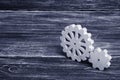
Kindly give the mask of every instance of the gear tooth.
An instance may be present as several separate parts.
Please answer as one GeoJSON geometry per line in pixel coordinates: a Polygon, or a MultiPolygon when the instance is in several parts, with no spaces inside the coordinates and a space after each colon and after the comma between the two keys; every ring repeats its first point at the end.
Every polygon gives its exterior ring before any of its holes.
{"type": "Polygon", "coordinates": [[[110,62],[107,63],[108,67],[112,64],[110,62]]]}
{"type": "Polygon", "coordinates": [[[79,30],[82,29],[82,26],[80,25],[76,25],[79,30]]]}
{"type": "Polygon", "coordinates": [[[91,63],[92,63],[92,60],[91,59],[87,60],[91,63]]]}
{"type": "Polygon", "coordinates": [[[65,35],[65,31],[60,32],[63,34],[61,35],[65,35]]]}
{"type": "Polygon", "coordinates": [[[95,54],[94,51],[91,51],[90,56],[90,58],[94,57],[95,54]]]}
{"type": "Polygon", "coordinates": [[[67,26],[66,25],[65,30],[68,30],[70,26],[67,26]]]}
{"type": "Polygon", "coordinates": [[[107,57],[109,60],[109,62],[112,58],[109,54],[107,57]]]}
{"type": "Polygon", "coordinates": [[[70,53],[66,53],[67,58],[68,57],[71,57],[71,54],[70,53]]]}
{"type": "Polygon", "coordinates": [[[66,51],[63,47],[63,52],[67,52],[66,51]]]}
{"type": "Polygon", "coordinates": [[[89,33],[85,32],[84,34],[86,39],[91,39],[91,33],[89,33]]]}
{"type": "Polygon", "coordinates": [[[90,38],[87,39],[89,45],[93,44],[94,42],[95,41],[90,38]]]}
{"type": "Polygon", "coordinates": [[[62,42],[62,37],[60,35],[60,39],[62,42]]]}
{"type": "Polygon", "coordinates": [[[109,54],[109,60],[113,59],[112,58],[109,54]]]}
{"type": "Polygon", "coordinates": [[[63,47],[65,45],[62,43],[59,44],[63,47]]]}
{"type": "Polygon", "coordinates": [[[88,57],[89,59],[90,55],[89,51],[87,55],[86,53],[86,57],[88,57]]]}
{"type": "Polygon", "coordinates": [[[94,44],[94,40],[91,39],[91,44],[94,44]]]}
{"type": "Polygon", "coordinates": [[[63,41],[64,43],[64,38],[61,37],[60,39],[62,44],[63,41]]]}
{"type": "Polygon", "coordinates": [[[107,50],[105,48],[103,52],[105,53],[105,57],[108,58],[109,61],[113,58],[109,55],[107,50]]]}
{"type": "Polygon", "coordinates": [[[76,31],[80,31],[79,30],[80,27],[76,25],[74,28],[76,31]]]}
{"type": "Polygon", "coordinates": [[[94,44],[94,40],[92,40],[92,44],[94,44]]]}
{"type": "Polygon", "coordinates": [[[103,51],[104,53],[108,53],[107,49],[104,49],[103,51]]]}
{"type": "Polygon", "coordinates": [[[84,61],[88,59],[86,57],[82,57],[83,62],[84,61]]]}
{"type": "Polygon", "coordinates": [[[84,37],[85,39],[89,39],[89,35],[85,34],[84,37]]]}
{"type": "Polygon", "coordinates": [[[89,46],[89,51],[93,51],[94,49],[94,47],[93,46],[89,46]]]}
{"type": "Polygon", "coordinates": [[[87,28],[84,27],[83,30],[85,32],[87,32],[87,28]]]}
{"type": "Polygon", "coordinates": [[[76,57],[76,60],[79,62],[81,62],[81,59],[78,57],[80,56],[76,57]]]}
{"type": "Polygon", "coordinates": [[[81,30],[79,31],[81,35],[84,35],[85,33],[83,29],[79,29],[81,30]]]}
{"type": "Polygon", "coordinates": [[[96,48],[96,51],[100,53],[102,51],[101,48],[97,47],[99,48],[96,48]]]}
{"type": "Polygon", "coordinates": [[[100,66],[102,67],[98,67],[99,70],[104,70],[104,67],[100,66]]]}
{"type": "Polygon", "coordinates": [[[97,68],[97,67],[94,63],[93,66],[92,64],[93,68],[97,68]]]}
{"type": "Polygon", "coordinates": [[[108,68],[111,64],[109,61],[106,65],[106,68],[108,68]]]}
{"type": "Polygon", "coordinates": [[[70,26],[74,28],[75,26],[75,24],[71,24],[70,26]]]}
{"type": "Polygon", "coordinates": [[[79,62],[81,62],[81,59],[76,60],[79,62]]]}
{"type": "Polygon", "coordinates": [[[61,42],[60,44],[62,46],[63,46],[61,42]]]}
{"type": "Polygon", "coordinates": [[[92,35],[91,33],[87,33],[89,37],[90,39],[92,35]]]}
{"type": "Polygon", "coordinates": [[[91,39],[91,33],[84,32],[85,38],[87,39],[91,39]]]}
{"type": "Polygon", "coordinates": [[[108,55],[105,55],[106,60],[109,61],[113,58],[111,56],[107,54],[108,55]]]}
{"type": "Polygon", "coordinates": [[[75,59],[72,55],[71,58],[74,62],[75,60],[75,59]]]}

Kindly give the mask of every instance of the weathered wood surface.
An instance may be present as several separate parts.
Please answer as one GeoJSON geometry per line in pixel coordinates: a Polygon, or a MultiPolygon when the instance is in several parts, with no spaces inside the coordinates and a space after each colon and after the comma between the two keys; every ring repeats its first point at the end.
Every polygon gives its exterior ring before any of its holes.
{"type": "Polygon", "coordinates": [[[43,56],[41,57],[48,56],[63,56],[62,49],[60,46],[60,40],[59,38],[61,34],[61,32],[64,28],[64,27],[73,23],[80,24],[88,28],[88,32],[92,33],[93,35],[92,37],[95,41],[95,47],[99,47],[108,49],[110,54],[114,56],[116,55],[120,56],[120,31],[120,11],[78,11],[74,12],[70,11],[71,12],[63,11],[57,11],[59,12],[53,11],[35,11],[37,12],[31,11],[6,11],[8,12],[1,11],[0,14],[0,49],[1,51],[0,56],[43,56]]]}
{"type": "Polygon", "coordinates": [[[71,60],[67,58],[63,58],[53,57],[55,58],[49,57],[43,57],[45,58],[40,57],[32,58],[34,57],[28,58],[29,57],[25,58],[20,57],[12,58],[0,58],[0,75],[1,73],[0,78],[2,80],[119,80],[120,78],[120,55],[119,57],[115,57],[115,55],[113,58],[111,67],[105,70],[106,71],[101,71],[92,68],[90,63],[84,62],[79,63],[71,60]]]}
{"type": "Polygon", "coordinates": [[[97,79],[102,79],[107,80],[105,79],[114,80],[119,80],[120,78],[120,46],[120,11],[68,11],[36,11],[0,11],[0,79],[3,80],[83,80],[88,79],[92,80],[97,79]],[[61,31],[63,30],[65,26],[72,24],[72,23],[81,24],[86,27],[88,28],[88,32],[90,32],[94,35],[92,37],[95,41],[95,47],[99,47],[108,49],[109,50],[109,54],[113,56],[111,67],[107,69],[104,71],[99,71],[96,69],[92,69],[91,64],[86,62],[78,63],[69,59],[65,57],[65,53],[62,52],[62,49],[59,44],[60,44],[60,40],[59,39],[61,31]]]}
{"type": "Polygon", "coordinates": [[[70,10],[68,11],[74,10],[74,11],[78,10],[76,11],[85,10],[120,10],[120,0],[0,0],[0,9],[3,10],[41,10],[52,11],[50,10],[55,11],[66,11],[70,10]]]}

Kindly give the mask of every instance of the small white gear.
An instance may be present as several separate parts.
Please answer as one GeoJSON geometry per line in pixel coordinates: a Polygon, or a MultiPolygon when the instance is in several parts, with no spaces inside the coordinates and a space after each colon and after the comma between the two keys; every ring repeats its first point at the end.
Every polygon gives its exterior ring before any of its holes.
{"type": "Polygon", "coordinates": [[[60,37],[61,43],[62,48],[63,46],[63,52],[65,52],[67,56],[72,58],[72,60],[77,60],[79,63],[82,59],[83,61],[87,59],[88,56],[89,58],[89,54],[92,50],[93,52],[94,47],[93,46],[94,41],[91,39],[91,33],[87,33],[87,29],[86,28],[82,28],[81,25],[77,25],[74,24],[70,25],[64,28],[66,29],[62,31],[62,36],[60,37]]]}
{"type": "Polygon", "coordinates": [[[89,62],[91,62],[93,67],[94,68],[98,68],[100,70],[104,70],[104,68],[108,68],[111,64],[110,61],[112,58],[109,54],[108,56],[108,51],[106,49],[102,50],[100,49],[102,48],[97,48],[92,52],[90,53],[90,57],[89,62]]]}

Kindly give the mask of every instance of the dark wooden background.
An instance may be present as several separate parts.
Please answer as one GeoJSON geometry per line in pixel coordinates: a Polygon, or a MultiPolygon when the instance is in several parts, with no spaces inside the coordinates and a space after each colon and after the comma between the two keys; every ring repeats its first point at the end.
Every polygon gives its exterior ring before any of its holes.
{"type": "Polygon", "coordinates": [[[120,0],[0,0],[0,80],[84,80],[86,79],[93,80],[97,79],[102,80],[102,79],[107,80],[119,80],[120,78],[120,0]],[[60,41],[59,36],[60,38],[61,32],[65,26],[72,24],[72,23],[79,24],[83,26],[88,28],[88,32],[93,33],[92,37],[95,41],[94,47],[100,47],[103,49],[108,49],[109,53],[113,58],[112,57],[111,63],[112,63],[110,67],[104,71],[100,71],[96,69],[93,69],[91,64],[86,61],[84,62],[79,63],[67,58],[63,52],[62,53],[62,48],[60,46],[60,41]]]}

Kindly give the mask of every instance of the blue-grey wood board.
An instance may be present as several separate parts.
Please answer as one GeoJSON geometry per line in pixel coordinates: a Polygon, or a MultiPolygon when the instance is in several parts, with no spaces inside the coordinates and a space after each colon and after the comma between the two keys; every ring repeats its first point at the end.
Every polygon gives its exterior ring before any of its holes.
{"type": "Polygon", "coordinates": [[[31,11],[35,10],[52,11],[50,10],[55,11],[78,11],[83,10],[81,11],[94,10],[120,10],[120,0],[0,0],[0,9],[3,10],[31,10],[31,11]]]}
{"type": "Polygon", "coordinates": [[[11,0],[1,0],[0,3],[0,80],[120,80],[120,0],[64,0],[11,0]],[[80,63],[73,61],[69,58],[66,57],[65,53],[63,53],[62,48],[60,45],[60,41],[59,37],[61,36],[61,31],[64,30],[65,26],[69,25],[71,24],[81,24],[82,26],[87,28],[89,33],[92,33],[92,40],[93,38],[95,42],[94,45],[95,47],[99,47],[103,49],[108,49],[108,53],[113,57],[111,61],[111,65],[110,68],[103,70],[105,71],[100,71],[97,69],[93,69],[91,64],[86,61],[83,61],[80,63]]]}

